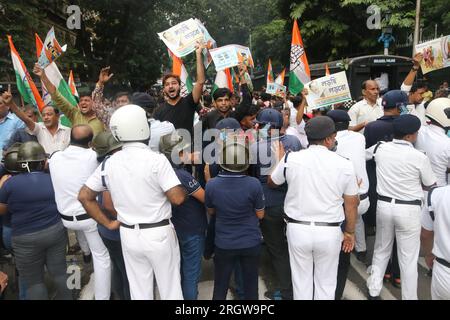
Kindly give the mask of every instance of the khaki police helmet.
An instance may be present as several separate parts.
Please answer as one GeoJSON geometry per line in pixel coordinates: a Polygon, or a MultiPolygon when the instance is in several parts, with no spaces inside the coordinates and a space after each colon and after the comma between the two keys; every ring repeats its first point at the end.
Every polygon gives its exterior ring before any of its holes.
{"type": "Polygon", "coordinates": [[[116,140],[112,133],[108,132],[101,132],[95,136],[92,142],[92,149],[97,153],[97,157],[101,158],[107,155],[111,152],[122,147],[122,143],[116,140]]]}

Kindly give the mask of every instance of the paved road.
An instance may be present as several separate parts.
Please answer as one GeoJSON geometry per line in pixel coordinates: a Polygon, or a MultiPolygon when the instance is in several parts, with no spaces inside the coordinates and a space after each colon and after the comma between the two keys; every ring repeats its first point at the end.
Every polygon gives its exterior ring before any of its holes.
{"type": "MultiPolygon", "coordinates": [[[[358,261],[353,254],[351,257],[351,265],[345,290],[343,299],[348,300],[366,300],[366,287],[365,283],[368,276],[366,272],[367,266],[358,261]]],[[[94,298],[94,280],[92,276],[92,264],[85,265],[80,255],[68,256],[68,262],[80,266],[82,273],[82,290],[74,290],[74,297],[78,299],[91,300],[94,298]]],[[[199,300],[209,300],[212,298],[214,273],[212,260],[204,260],[201,280],[199,286],[199,300]]],[[[270,261],[264,249],[261,258],[261,264],[259,284],[259,299],[264,300],[264,294],[267,289],[273,289],[274,280],[270,271],[270,261]]],[[[431,300],[430,292],[431,278],[427,275],[428,269],[427,269],[423,258],[420,258],[418,266],[419,274],[419,300],[431,300]]],[[[382,300],[401,300],[401,290],[393,286],[389,283],[385,283],[381,293],[382,300]]],[[[17,299],[17,293],[14,276],[10,282],[10,287],[6,294],[6,299],[17,299]]],[[[367,241],[368,247],[368,261],[370,261],[373,249],[374,237],[368,237],[367,241]]],[[[6,270],[9,274],[13,274],[13,269],[11,265],[7,263],[0,264],[0,269],[6,270]]],[[[231,290],[226,298],[231,300],[235,298],[234,293],[231,290]]],[[[51,280],[47,281],[51,288],[51,280]]],[[[75,241],[71,237],[71,244],[75,241]]]]}

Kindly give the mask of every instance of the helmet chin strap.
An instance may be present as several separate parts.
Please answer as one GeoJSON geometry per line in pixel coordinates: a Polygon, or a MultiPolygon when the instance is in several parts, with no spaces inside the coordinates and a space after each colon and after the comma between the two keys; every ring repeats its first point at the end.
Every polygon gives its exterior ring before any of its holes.
{"type": "Polygon", "coordinates": [[[28,173],[32,173],[31,172],[27,161],[26,163],[22,163],[21,165],[23,169],[27,169],[28,173]]]}

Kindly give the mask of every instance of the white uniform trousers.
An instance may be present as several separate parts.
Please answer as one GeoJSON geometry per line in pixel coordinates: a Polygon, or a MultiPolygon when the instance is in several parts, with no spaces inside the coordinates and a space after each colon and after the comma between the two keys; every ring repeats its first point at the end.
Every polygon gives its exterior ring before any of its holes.
{"type": "Polygon", "coordinates": [[[90,253],[90,249],[86,238],[83,231],[79,230],[75,231],[75,232],[78,243],[83,253],[83,255],[88,256],[90,253]]]}
{"type": "Polygon", "coordinates": [[[134,230],[122,227],[120,229],[122,248],[130,290],[131,300],[153,300],[153,279],[155,276],[157,283],[159,292],[162,300],[183,300],[183,296],[181,286],[180,263],[180,252],[178,242],[173,225],[168,225],[154,228],[140,229],[136,226],[134,230]]]}
{"type": "Polygon", "coordinates": [[[431,288],[431,292],[432,300],[450,300],[450,268],[444,266],[438,262],[434,260],[433,268],[431,288]]]}
{"type": "Polygon", "coordinates": [[[286,233],[288,244],[292,276],[294,300],[334,300],[337,281],[337,274],[339,258],[343,239],[343,235],[340,227],[318,226],[303,225],[294,223],[288,223],[286,233]]]}
{"type": "Polygon", "coordinates": [[[355,228],[355,251],[358,252],[363,252],[367,250],[366,244],[365,233],[365,228],[364,221],[362,215],[363,215],[367,212],[370,205],[370,203],[369,198],[365,198],[367,199],[362,200],[359,205],[358,208],[358,214],[356,223],[355,228]]]}
{"type": "Polygon", "coordinates": [[[70,221],[62,220],[65,227],[72,230],[83,232],[91,251],[94,270],[95,292],[95,300],[109,300],[111,293],[111,263],[109,253],[98,232],[96,220],[91,219],[79,221],[70,221]]]}
{"type": "Polygon", "coordinates": [[[418,274],[418,260],[420,248],[421,216],[421,207],[416,205],[408,205],[391,203],[378,200],[377,205],[376,220],[377,228],[372,265],[369,269],[370,276],[367,281],[367,285],[371,296],[379,296],[383,283],[384,273],[391,255],[394,239],[395,237],[397,241],[397,247],[398,257],[402,282],[402,300],[417,300],[418,274]]]}

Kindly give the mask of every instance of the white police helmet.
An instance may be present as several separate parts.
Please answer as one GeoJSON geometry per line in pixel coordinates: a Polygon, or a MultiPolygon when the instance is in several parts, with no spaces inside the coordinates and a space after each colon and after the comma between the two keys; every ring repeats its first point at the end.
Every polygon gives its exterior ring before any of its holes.
{"type": "Polygon", "coordinates": [[[444,128],[450,128],[450,98],[437,98],[430,102],[426,110],[426,116],[431,119],[435,121],[439,124],[444,128]]]}
{"type": "Polygon", "coordinates": [[[126,105],[116,110],[111,117],[110,124],[110,128],[111,132],[116,139],[121,142],[129,142],[144,141],[150,139],[150,130],[148,122],[147,123],[146,113],[144,109],[136,105],[130,104],[131,105],[126,105]]]}

